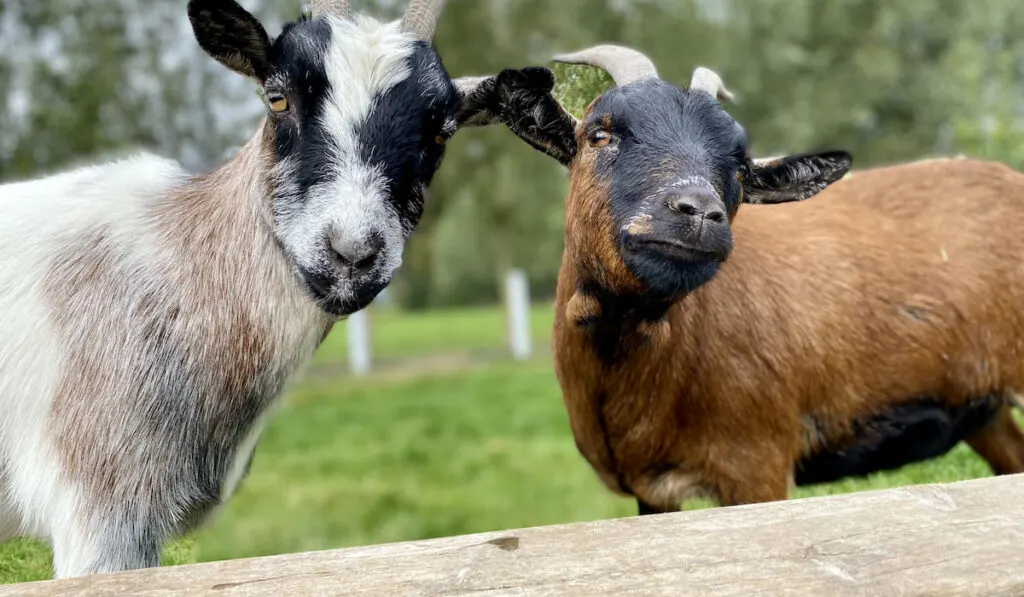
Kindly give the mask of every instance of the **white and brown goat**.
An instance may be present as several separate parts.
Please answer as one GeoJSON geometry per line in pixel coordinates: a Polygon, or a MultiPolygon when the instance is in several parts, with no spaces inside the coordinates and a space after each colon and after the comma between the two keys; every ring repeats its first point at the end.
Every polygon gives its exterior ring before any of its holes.
{"type": "Polygon", "coordinates": [[[571,170],[564,253],[558,286],[554,346],[557,373],[578,448],[611,490],[636,497],[641,513],[672,511],[686,498],[704,494],[726,505],[785,499],[791,487],[863,475],[937,457],[964,440],[999,474],[1024,472],[1024,436],[1011,415],[1016,392],[1024,390],[1024,240],[1024,176],[1000,164],[969,160],[932,160],[862,171],[836,183],[852,165],[849,154],[836,152],[752,161],[743,130],[719,105],[715,96],[726,95],[716,74],[699,68],[688,90],[661,81],[649,59],[629,49],[603,45],[559,60],[604,67],[618,84],[593,102],[578,123],[547,96],[551,76],[523,83],[523,113],[542,116],[525,129],[533,146],[544,147],[571,170]]]}
{"type": "Polygon", "coordinates": [[[491,124],[506,103],[500,76],[451,80],[430,42],[443,1],[413,0],[402,20],[386,24],[349,11],[346,1],[314,0],[312,10],[272,40],[258,21],[233,0],[191,0],[187,9],[198,42],[214,59],[259,83],[267,100],[267,113],[252,139],[224,166],[200,176],[188,176],[177,163],[148,154],[39,179],[0,186],[0,411],[0,540],[19,535],[40,536],[52,542],[56,576],[64,577],[158,565],[164,541],[199,524],[231,494],[246,471],[263,425],[285,388],[338,319],[367,305],[390,281],[401,260],[404,243],[421,218],[423,191],[441,162],[446,142],[459,126],[491,124]]]}

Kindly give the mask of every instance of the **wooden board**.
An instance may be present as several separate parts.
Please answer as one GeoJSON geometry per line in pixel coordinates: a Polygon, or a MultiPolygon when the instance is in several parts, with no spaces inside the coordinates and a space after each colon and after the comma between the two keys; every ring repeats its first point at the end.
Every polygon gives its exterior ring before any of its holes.
{"type": "Polygon", "coordinates": [[[1017,475],[940,486],[934,485],[703,511],[536,528],[340,550],[164,568],[76,579],[0,587],[0,595],[36,596],[47,595],[274,595],[278,597],[326,595],[362,595],[380,597],[440,595],[499,595],[590,596],[599,595],[748,596],[1019,596],[1024,595],[1024,477],[1017,475]]]}

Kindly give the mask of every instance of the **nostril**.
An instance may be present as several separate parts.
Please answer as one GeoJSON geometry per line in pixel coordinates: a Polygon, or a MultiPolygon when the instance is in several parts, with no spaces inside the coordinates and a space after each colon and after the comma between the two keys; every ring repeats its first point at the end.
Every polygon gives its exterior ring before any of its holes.
{"type": "Polygon", "coordinates": [[[377,262],[381,251],[381,248],[378,243],[341,243],[335,242],[330,244],[340,266],[350,269],[352,273],[363,273],[372,269],[377,262]]]}
{"type": "Polygon", "coordinates": [[[362,258],[353,263],[354,269],[362,271],[371,269],[376,262],[379,252],[376,248],[369,248],[369,252],[362,258]]]}
{"type": "Polygon", "coordinates": [[[682,196],[675,196],[666,200],[666,206],[672,211],[688,216],[695,216],[701,213],[701,211],[694,203],[690,197],[682,196]]]}
{"type": "Polygon", "coordinates": [[[360,271],[370,269],[377,259],[379,252],[375,249],[367,247],[365,249],[355,252],[348,251],[344,252],[337,252],[339,260],[344,265],[360,271]]]}
{"type": "Polygon", "coordinates": [[[705,218],[715,223],[724,223],[726,220],[726,216],[723,210],[714,209],[705,213],[705,218]]]}

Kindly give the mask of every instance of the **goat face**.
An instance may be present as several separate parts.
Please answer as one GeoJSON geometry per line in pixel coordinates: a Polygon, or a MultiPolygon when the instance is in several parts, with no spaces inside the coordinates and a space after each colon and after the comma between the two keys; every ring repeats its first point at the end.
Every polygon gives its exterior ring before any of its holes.
{"type": "Polygon", "coordinates": [[[567,206],[567,250],[582,274],[614,294],[626,293],[671,300],[689,292],[711,279],[733,249],[731,223],[741,203],[779,203],[809,198],[844,176],[853,164],[850,154],[842,150],[763,160],[751,159],[744,129],[718,104],[719,95],[731,96],[713,72],[698,68],[690,88],[683,89],[658,79],[651,61],[634,50],[617,46],[599,46],[557,60],[598,66],[608,71],[618,85],[593,101],[578,121],[562,109],[550,93],[555,81],[545,68],[502,73],[504,120],[527,143],[555,158],[570,169],[571,185],[567,206]]]}
{"type": "Polygon", "coordinates": [[[389,283],[401,263],[405,242],[421,219],[425,189],[442,161],[446,143],[461,124],[486,125],[489,119],[462,107],[465,96],[487,78],[452,81],[429,42],[435,18],[443,2],[416,0],[403,22],[382,24],[370,18],[348,15],[347,2],[332,1],[342,7],[290,23],[277,38],[271,41],[258,21],[232,0],[190,0],[189,11],[198,42],[213,58],[260,83],[269,108],[262,141],[274,164],[271,176],[273,230],[302,282],[318,305],[330,315],[346,315],[367,306],[389,283]]]}
{"type": "MultiPolygon", "coordinates": [[[[711,278],[734,245],[729,223],[739,205],[743,191],[738,177],[747,157],[747,140],[743,129],[706,93],[680,89],[654,78],[610,90],[589,107],[579,128],[579,152],[573,177],[591,177],[602,190],[601,204],[597,211],[575,210],[584,220],[572,223],[574,232],[589,234],[601,229],[598,220],[611,223],[611,245],[639,283],[655,293],[672,295],[693,289],[711,278]]],[[[588,200],[579,196],[570,200],[588,200]]]]}
{"type": "Polygon", "coordinates": [[[361,27],[349,21],[330,17],[301,23],[287,30],[274,44],[272,67],[265,87],[270,98],[288,97],[288,109],[270,116],[277,172],[274,211],[277,233],[303,279],[325,310],[339,314],[362,309],[388,284],[400,264],[405,241],[421,218],[424,189],[441,162],[445,142],[455,131],[456,93],[437,55],[426,45],[410,41],[395,30],[361,27]]]}

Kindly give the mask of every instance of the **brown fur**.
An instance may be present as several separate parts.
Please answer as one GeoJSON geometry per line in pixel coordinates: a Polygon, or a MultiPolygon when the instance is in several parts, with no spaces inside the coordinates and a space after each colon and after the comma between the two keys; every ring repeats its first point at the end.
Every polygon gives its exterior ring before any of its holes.
{"type": "MultiPolygon", "coordinates": [[[[574,226],[566,230],[566,252],[583,278],[602,284],[614,284],[639,291],[639,283],[629,271],[619,254],[614,242],[614,222],[604,199],[607,195],[605,185],[596,171],[597,162],[595,153],[583,151],[579,154],[574,162],[569,194],[570,200],[566,206],[566,222],[580,222],[581,226],[574,226]]],[[[579,139],[581,148],[586,143],[582,135],[579,139]]]]}
{"type": "MultiPolygon", "coordinates": [[[[611,366],[598,359],[593,342],[594,323],[581,327],[566,311],[582,285],[597,281],[618,292],[635,288],[636,280],[624,270],[604,220],[607,209],[587,151],[574,163],[567,207],[566,251],[559,278],[554,342],[556,365],[577,446],[608,486],[665,510],[677,510],[682,499],[704,491],[726,505],[786,499],[796,461],[826,442],[843,443],[855,418],[914,397],[933,396],[955,405],[1005,391],[1024,389],[1024,201],[1024,175],[998,164],[965,159],[927,161],[857,172],[808,201],[769,206],[745,205],[732,222],[736,241],[733,253],[711,281],[671,307],[666,316],[669,338],[656,342],[640,341],[652,332],[631,321],[620,322],[623,345],[633,347],[611,366]]],[[[998,473],[1024,472],[1024,436],[1005,406],[996,422],[968,442],[998,473]]]]}

